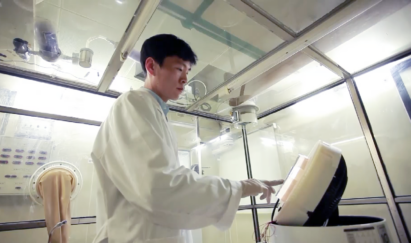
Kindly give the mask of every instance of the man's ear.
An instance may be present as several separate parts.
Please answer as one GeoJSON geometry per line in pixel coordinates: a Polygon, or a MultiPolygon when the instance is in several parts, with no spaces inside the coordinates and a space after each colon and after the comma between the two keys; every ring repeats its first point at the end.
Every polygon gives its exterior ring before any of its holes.
{"type": "Polygon", "coordinates": [[[154,76],[155,76],[155,64],[156,64],[154,59],[150,57],[148,57],[145,62],[145,66],[148,74],[150,74],[154,76]]]}

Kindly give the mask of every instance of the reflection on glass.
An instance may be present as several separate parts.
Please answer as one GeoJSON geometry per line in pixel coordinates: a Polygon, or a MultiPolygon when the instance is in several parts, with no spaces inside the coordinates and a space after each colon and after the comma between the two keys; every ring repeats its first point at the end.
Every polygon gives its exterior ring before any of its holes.
{"type": "MultiPolygon", "coordinates": [[[[268,150],[276,150],[278,154],[279,167],[281,171],[281,175],[287,175],[299,154],[303,154],[308,155],[315,143],[319,140],[329,143],[341,149],[347,164],[349,177],[348,184],[343,197],[348,198],[374,197],[383,195],[370,154],[348,92],[345,83],[330,90],[324,92],[264,118],[259,121],[260,127],[274,124],[274,136],[260,136],[261,142],[265,144],[264,148],[268,150]]],[[[269,163],[277,164],[274,158],[269,163]]],[[[263,162],[257,161],[257,165],[263,162]]]]}
{"type": "Polygon", "coordinates": [[[12,76],[0,74],[0,105],[28,110],[48,113],[87,119],[99,121],[103,121],[106,117],[115,99],[99,95],[96,95],[89,93],[33,81],[12,76]]]}
{"type": "Polygon", "coordinates": [[[411,104],[409,93],[411,85],[411,59],[407,58],[387,65],[358,77],[355,80],[361,96],[373,130],[378,147],[396,195],[411,195],[411,185],[408,172],[411,171],[411,165],[409,162],[409,145],[411,142],[411,132],[410,115],[405,108],[411,104]]]}
{"type": "Polygon", "coordinates": [[[411,234],[411,204],[399,204],[403,217],[407,227],[409,233],[411,234]]]}
{"type": "Polygon", "coordinates": [[[0,150],[2,154],[6,154],[14,158],[17,150],[23,150],[18,154],[23,156],[20,164],[11,163],[5,164],[1,164],[0,175],[0,222],[10,222],[31,220],[44,219],[44,213],[43,206],[35,204],[28,195],[28,183],[32,174],[39,167],[38,162],[51,162],[60,160],[72,163],[79,169],[83,177],[83,186],[77,197],[71,203],[71,216],[74,217],[96,215],[95,208],[94,194],[97,181],[91,159],[90,154],[95,137],[98,131],[98,127],[94,126],[30,117],[14,115],[0,113],[0,131],[2,131],[0,138],[0,150]],[[5,176],[9,174],[17,175],[15,179],[10,179],[5,176]],[[46,154],[42,156],[47,158],[44,160],[39,160],[40,154],[46,154]],[[8,148],[12,148],[10,152],[2,152],[8,148]],[[35,157],[28,160],[29,155],[35,157]],[[29,161],[34,164],[24,163],[29,161]]]}
{"type": "MultiPolygon", "coordinates": [[[[175,105],[186,106],[194,102],[243,69],[283,42],[270,31],[261,26],[222,0],[200,2],[188,0],[164,0],[153,15],[133,49],[139,52],[144,41],[151,36],[162,33],[171,33],[188,42],[199,58],[197,65],[193,67],[189,75],[189,85],[192,90],[188,90],[177,102],[171,102],[175,105]]],[[[135,77],[145,80],[139,63],[135,63],[133,68],[128,67],[129,71],[120,70],[122,77],[135,77]]],[[[123,81],[119,80],[114,81],[113,85],[123,81]]]]}
{"type": "Polygon", "coordinates": [[[389,211],[387,205],[377,205],[373,204],[375,205],[357,205],[343,206],[339,206],[339,214],[342,215],[366,216],[373,216],[383,218],[386,220],[386,227],[388,228],[388,232],[393,243],[399,243],[399,239],[395,229],[395,227],[389,211]]]}
{"type": "MultiPolygon", "coordinates": [[[[270,70],[258,78],[264,83],[269,82],[273,84],[269,89],[261,90],[262,93],[257,96],[254,100],[260,109],[259,112],[260,113],[306,94],[341,78],[340,77],[309,57],[302,53],[298,53],[289,59],[270,70]]],[[[256,93],[253,89],[259,89],[260,84],[254,84],[245,88],[245,95],[256,93]]]]}
{"type": "MultiPolygon", "coordinates": [[[[47,228],[39,228],[37,229],[33,229],[10,231],[6,231],[0,232],[0,238],[5,242],[27,242],[27,238],[29,238],[31,243],[42,243],[47,242],[48,238],[47,228]]],[[[89,225],[72,225],[70,233],[70,242],[92,243],[95,236],[95,224],[91,224],[89,225]]]]}
{"type": "Polygon", "coordinates": [[[289,1],[273,0],[247,0],[254,3],[263,11],[267,13],[295,32],[299,32],[303,30],[308,27],[316,21],[323,17],[344,2],[344,0],[315,0],[303,1],[293,0],[289,1]]]}
{"type": "Polygon", "coordinates": [[[84,1],[76,0],[47,0],[43,1],[17,1],[5,1],[0,9],[2,36],[0,40],[1,65],[9,65],[67,80],[97,85],[116,47],[138,6],[139,1],[105,1],[101,3],[95,0],[84,1]]]}
{"type": "MultiPolygon", "coordinates": [[[[274,129],[271,125],[267,128],[252,133],[248,135],[248,141],[253,177],[257,179],[272,180],[285,179],[288,173],[284,175],[281,169],[281,162],[279,158],[279,153],[276,146],[270,142],[275,138],[274,129]]],[[[259,204],[263,204],[267,203],[266,200],[260,200],[258,196],[255,201],[259,204]]],[[[275,203],[276,198],[273,194],[271,201],[271,203],[275,203]]],[[[277,191],[279,190],[280,186],[273,188],[277,191]]]]}
{"type": "Polygon", "coordinates": [[[398,53],[406,50],[411,47],[411,31],[405,31],[411,29],[411,22],[408,17],[411,13],[411,6],[410,1],[394,0],[389,1],[382,1],[370,9],[328,35],[317,42],[315,46],[341,66],[343,68],[352,73],[358,71],[398,53]]]}
{"type": "MultiPolygon", "coordinates": [[[[192,149],[192,160],[194,164],[201,164],[202,170],[204,175],[218,176],[227,179],[239,181],[247,179],[247,174],[244,149],[242,139],[241,130],[235,129],[231,124],[208,119],[200,118],[200,140],[201,144],[192,149]]],[[[242,198],[240,205],[250,205],[250,198],[242,198]]]]}
{"type": "Polygon", "coordinates": [[[180,113],[171,111],[170,110],[167,116],[169,122],[172,126],[172,128],[176,136],[177,141],[179,150],[190,150],[197,145],[195,118],[195,116],[180,113]]]}
{"type": "MultiPolygon", "coordinates": [[[[255,239],[253,223],[251,212],[250,210],[246,210],[242,211],[238,211],[235,217],[232,225],[230,229],[225,231],[220,231],[213,226],[210,226],[202,229],[202,243],[214,243],[218,242],[225,243],[238,243],[255,242],[255,239]]],[[[200,243],[200,241],[195,241],[194,239],[194,243],[200,243]]]]}

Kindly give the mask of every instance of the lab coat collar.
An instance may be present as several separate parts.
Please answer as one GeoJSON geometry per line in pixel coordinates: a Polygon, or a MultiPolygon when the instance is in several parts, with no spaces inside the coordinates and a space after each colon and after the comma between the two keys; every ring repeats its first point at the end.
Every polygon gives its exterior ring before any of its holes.
{"type": "Polygon", "coordinates": [[[158,102],[159,103],[162,110],[165,116],[167,117],[168,111],[169,113],[169,108],[167,104],[154,92],[151,90],[144,87],[142,87],[140,88],[148,91],[149,91],[158,102]]]}

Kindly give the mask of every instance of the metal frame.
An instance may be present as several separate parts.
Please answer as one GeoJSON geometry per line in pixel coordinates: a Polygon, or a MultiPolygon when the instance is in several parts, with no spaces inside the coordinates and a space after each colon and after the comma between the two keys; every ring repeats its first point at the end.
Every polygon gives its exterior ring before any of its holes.
{"type": "MultiPolygon", "coordinates": [[[[245,155],[246,167],[248,179],[252,179],[253,178],[252,174],[251,161],[249,152],[248,141],[246,125],[242,125],[242,134],[244,150],[245,155]]],[[[260,228],[257,211],[255,207],[250,210],[252,211],[253,225],[254,226],[255,238],[256,242],[260,242],[261,241],[260,228]]],[[[250,196],[251,204],[251,206],[257,206],[256,201],[254,196],[250,196]]]]}
{"type": "MultiPolygon", "coordinates": [[[[339,27],[358,15],[370,8],[379,2],[381,0],[366,0],[358,1],[358,0],[346,6],[332,16],[325,19],[314,28],[308,31],[294,39],[276,48],[263,57],[235,75],[230,79],[220,85],[215,89],[187,108],[187,111],[192,111],[198,108],[198,106],[212,98],[219,93],[223,93],[227,90],[230,91],[235,90],[246,84],[271,68],[287,59],[293,55],[309,46],[328,33],[339,27]]],[[[241,0],[229,0],[229,3],[235,7],[241,4],[241,0]]]]}
{"type": "MultiPolygon", "coordinates": [[[[384,60],[351,75],[337,64],[312,46],[308,46],[330,31],[336,28],[344,22],[343,15],[352,10],[357,6],[366,6],[370,8],[380,1],[371,0],[361,1],[357,0],[340,8],[335,15],[321,20],[314,27],[302,32],[299,36],[280,25],[271,21],[264,15],[241,0],[227,0],[230,4],[273,32],[287,42],[281,45],[261,59],[248,67],[213,91],[215,93],[240,87],[250,81],[253,75],[262,73],[300,50],[329,69],[340,77],[348,79],[338,81],[320,88],[314,91],[273,108],[259,115],[259,119],[263,118],[331,88],[346,82],[365,137],[386,198],[342,199],[340,205],[387,204],[394,221],[401,242],[406,242],[410,239],[404,226],[404,221],[398,209],[398,203],[411,203],[411,196],[395,197],[369,121],[359,93],[353,78],[373,70],[389,63],[411,55],[411,49],[384,60]]],[[[144,29],[141,24],[149,20],[152,15],[146,10],[145,18],[138,20],[139,15],[134,17],[113,56],[102,79],[97,90],[95,86],[69,81],[5,65],[0,65],[0,73],[38,81],[59,86],[114,98],[118,97],[120,93],[108,90],[113,78],[123,63],[114,60],[126,57],[128,48],[133,47],[135,42],[127,37],[133,32],[135,26],[140,32],[144,29]]],[[[38,117],[99,126],[102,122],[39,112],[30,111],[22,109],[0,106],[0,112],[38,117]]],[[[45,227],[45,220],[5,223],[0,223],[0,231],[24,229],[45,227]]],[[[188,109],[177,107],[171,107],[171,110],[197,116],[227,122],[231,120],[208,113],[193,111],[195,106],[212,97],[211,95],[202,99],[188,109]]],[[[240,206],[239,210],[252,210],[255,217],[257,208],[273,208],[274,204],[257,204],[240,206]]],[[[95,223],[95,217],[87,217],[73,218],[72,225],[95,223]]],[[[250,173],[249,177],[252,177],[248,147],[247,134],[243,135],[246,157],[247,169],[250,173]]],[[[350,12],[351,16],[357,16],[360,12],[350,12]]],[[[258,217],[252,220],[258,224],[258,217]]],[[[141,0],[147,2],[152,0],[141,0]]]]}
{"type": "Polygon", "coordinates": [[[120,41],[113,54],[103,75],[97,88],[98,91],[104,93],[108,90],[111,84],[119,71],[138,40],[144,29],[154,12],[157,8],[161,1],[162,0],[141,0],[135,13],[130,23],[120,41]]]}
{"type": "Polygon", "coordinates": [[[401,196],[403,197],[399,197],[395,198],[395,202],[398,203],[411,203],[411,196],[401,196]]]}
{"type": "MultiPolygon", "coordinates": [[[[251,18],[261,25],[272,31],[275,35],[280,37],[280,38],[289,42],[296,38],[301,34],[313,28],[309,27],[300,33],[296,33],[280,22],[275,19],[254,3],[250,0],[229,0],[230,3],[235,7],[243,11],[251,18]]],[[[323,65],[340,77],[343,78],[345,74],[349,73],[341,69],[341,67],[314,47],[311,45],[301,51],[323,65]]],[[[321,23],[325,19],[332,15],[334,13],[342,9],[353,2],[353,0],[348,0],[350,1],[345,2],[339,6],[330,13],[325,16],[310,26],[314,27],[317,23],[321,23]]]]}
{"type": "Polygon", "coordinates": [[[390,213],[392,217],[401,243],[409,242],[409,238],[408,231],[406,230],[404,221],[399,211],[398,206],[395,201],[392,185],[390,183],[388,179],[388,173],[385,167],[378,147],[374,136],[370,122],[366,113],[365,108],[359,93],[357,86],[352,78],[348,78],[346,81],[347,85],[353,104],[355,110],[366,140],[380,183],[386,198],[390,213]]]}
{"type": "Polygon", "coordinates": [[[208,21],[204,20],[201,16],[213,2],[215,0],[203,0],[199,7],[198,7],[194,13],[191,12],[168,0],[163,0],[158,9],[181,21],[182,26],[185,28],[191,29],[193,28],[211,38],[233,48],[242,53],[243,53],[252,58],[257,59],[263,56],[265,52],[245,41],[235,36],[213,24],[208,21]]]}
{"type": "Polygon", "coordinates": [[[258,119],[261,119],[266,117],[272,114],[287,108],[297,103],[305,100],[323,92],[328,90],[345,83],[345,79],[342,79],[332,83],[319,88],[311,92],[291,100],[287,102],[282,104],[263,112],[258,115],[258,119]]]}
{"type": "MultiPolygon", "coordinates": [[[[372,154],[375,165],[377,169],[377,173],[383,186],[386,198],[356,199],[343,199],[339,205],[388,204],[390,211],[396,225],[396,228],[402,242],[407,242],[407,234],[403,225],[401,216],[398,211],[396,203],[411,203],[411,196],[393,198],[393,194],[387,179],[379,153],[375,143],[369,122],[367,119],[364,107],[360,99],[360,95],[352,79],[348,79],[347,83],[350,93],[353,97],[353,103],[359,117],[361,125],[366,136],[368,146],[372,154]]],[[[46,118],[71,122],[93,125],[99,125],[101,122],[84,119],[70,117],[26,110],[8,107],[0,106],[0,112],[46,118]]],[[[344,80],[339,81],[321,88],[306,95],[289,102],[271,110],[259,118],[259,119],[306,99],[331,88],[344,83],[344,80]]],[[[22,222],[4,223],[0,224],[0,231],[45,227],[44,221],[29,221],[27,222],[22,222]]],[[[239,206],[239,210],[245,210],[250,209],[255,210],[259,208],[272,208],[274,204],[262,204],[256,205],[239,206]]],[[[85,217],[72,224],[94,223],[95,221],[88,219],[90,217],[85,217]],[[87,219],[88,221],[83,221],[87,219]]],[[[385,63],[398,60],[389,58],[385,63]]],[[[248,145],[247,140],[243,143],[248,145]]],[[[397,56],[398,59],[403,57],[401,56],[397,56]]],[[[380,65],[374,67],[376,68],[380,67],[380,65]]],[[[250,162],[248,154],[248,161],[250,162]]],[[[243,135],[244,138],[248,137],[243,135]]],[[[369,69],[370,71],[374,69],[369,69]]]]}
{"type": "Polygon", "coordinates": [[[0,112],[5,113],[19,115],[20,115],[43,118],[56,120],[83,124],[89,125],[100,126],[102,122],[93,120],[78,118],[60,115],[41,112],[33,111],[22,109],[4,106],[0,106],[0,112]]]}
{"type": "MultiPolygon", "coordinates": [[[[68,122],[75,123],[83,124],[88,125],[99,126],[103,123],[99,121],[87,119],[61,115],[42,112],[34,111],[23,109],[5,106],[0,105],[0,113],[5,113],[10,114],[27,116],[41,118],[49,119],[68,122]]],[[[190,128],[195,129],[197,129],[197,125],[184,122],[174,121],[170,121],[171,124],[177,126],[190,128]]],[[[229,121],[225,121],[225,120],[221,122],[231,122],[229,121]]],[[[207,128],[201,128],[203,129],[210,130],[207,128]]],[[[209,120],[211,118],[205,117],[209,120]]],[[[201,117],[197,115],[196,117],[201,117]]]]}
{"type": "MultiPolygon", "coordinates": [[[[46,221],[44,220],[35,220],[31,221],[22,221],[18,222],[0,223],[0,232],[5,231],[23,230],[28,229],[45,228],[46,226],[46,221]]],[[[71,225],[96,224],[96,216],[87,216],[85,217],[75,217],[71,219],[71,225]]]]}
{"type": "Polygon", "coordinates": [[[83,83],[70,81],[44,74],[38,73],[28,70],[17,67],[14,67],[3,63],[0,66],[0,73],[16,77],[35,81],[53,85],[65,88],[68,88],[89,93],[108,97],[113,98],[117,98],[121,93],[115,91],[109,90],[105,93],[101,93],[97,91],[96,86],[90,85],[83,83]]]}
{"type": "Polygon", "coordinates": [[[397,88],[399,94],[404,106],[409,118],[411,119],[411,100],[410,95],[407,89],[401,76],[401,72],[402,72],[407,69],[411,69],[411,59],[408,59],[408,60],[401,63],[392,68],[391,73],[397,88]]]}
{"type": "MultiPolygon", "coordinates": [[[[45,228],[46,226],[45,220],[34,220],[32,221],[24,221],[5,223],[0,223],[0,232],[5,231],[22,230],[26,229],[45,228]]],[[[364,198],[362,199],[342,199],[339,205],[359,205],[380,204],[386,204],[386,198],[364,198]]],[[[71,224],[73,225],[92,224],[96,223],[96,216],[87,216],[83,217],[76,217],[72,218],[71,224]]],[[[243,205],[239,206],[238,211],[249,210],[256,209],[271,209],[276,205],[272,203],[272,204],[243,205]]],[[[399,200],[398,203],[411,203],[411,197],[403,198],[406,200],[399,200]]]]}
{"type": "Polygon", "coordinates": [[[298,32],[296,32],[276,18],[257,4],[256,4],[251,0],[241,0],[244,4],[248,5],[248,6],[256,11],[262,16],[263,16],[274,24],[293,36],[298,36],[314,28],[325,19],[333,15],[341,9],[352,3],[352,2],[356,0],[346,0],[328,13],[323,16],[319,19],[308,26],[304,29],[298,32]]]}

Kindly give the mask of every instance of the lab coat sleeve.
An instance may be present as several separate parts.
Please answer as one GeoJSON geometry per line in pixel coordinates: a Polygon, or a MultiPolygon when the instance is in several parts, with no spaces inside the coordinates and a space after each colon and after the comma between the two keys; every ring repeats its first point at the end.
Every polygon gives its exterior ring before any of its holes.
{"type": "Polygon", "coordinates": [[[108,119],[109,131],[109,141],[103,157],[105,162],[103,166],[109,177],[127,200],[135,205],[137,210],[149,220],[156,224],[171,228],[184,229],[196,229],[212,225],[222,230],[226,230],[231,226],[239,205],[242,192],[241,183],[213,176],[202,176],[182,166],[178,167],[178,159],[173,146],[166,135],[168,131],[162,118],[154,107],[149,105],[139,94],[128,93],[119,98],[120,99],[114,106],[108,119]]]}

